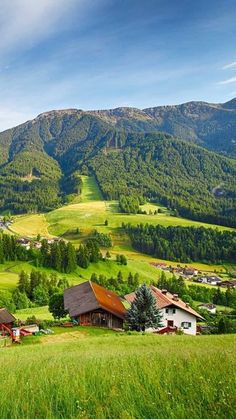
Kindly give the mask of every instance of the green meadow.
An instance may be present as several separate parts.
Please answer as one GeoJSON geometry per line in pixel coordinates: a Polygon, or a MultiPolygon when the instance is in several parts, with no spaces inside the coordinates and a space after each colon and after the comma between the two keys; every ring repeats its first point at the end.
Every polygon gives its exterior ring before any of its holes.
{"type": "MultiPolygon", "coordinates": [[[[81,196],[77,197],[74,202],[46,214],[34,214],[18,216],[14,218],[14,222],[11,228],[11,232],[22,236],[35,237],[39,234],[44,237],[59,236],[71,241],[76,247],[91,234],[94,229],[111,235],[113,244],[112,249],[109,249],[112,258],[105,262],[101,261],[95,264],[91,264],[88,269],[78,268],[74,273],[65,275],[58,273],[58,277],[66,276],[72,286],[90,278],[93,273],[102,274],[108,277],[115,276],[121,271],[125,279],[131,271],[133,274],[138,273],[140,277],[140,281],[156,281],[159,277],[161,270],[150,265],[156,259],[133,250],[128,237],[121,229],[122,222],[134,224],[142,223],[161,224],[166,226],[171,225],[193,225],[198,226],[202,225],[206,227],[225,229],[225,227],[210,225],[181,218],[171,216],[169,212],[166,208],[162,207],[162,213],[154,214],[155,210],[161,207],[158,204],[148,203],[142,207],[147,211],[147,215],[143,214],[131,215],[120,213],[119,207],[117,201],[104,201],[95,179],[92,177],[83,176],[83,186],[81,196]],[[128,260],[127,266],[118,265],[115,260],[117,253],[125,254],[128,260]],[[105,220],[109,222],[105,226],[105,220]]],[[[11,262],[0,266],[0,290],[13,290],[17,283],[18,279],[18,275],[21,270],[28,272],[35,268],[32,264],[21,262],[11,262]]],[[[190,264],[203,272],[216,272],[224,275],[228,269],[234,269],[234,266],[211,265],[207,265],[200,263],[194,263],[190,264]]],[[[49,269],[39,268],[49,275],[53,271],[49,269]]],[[[164,261],[175,266],[178,264],[170,261],[164,261]]],[[[102,249],[104,255],[107,249],[102,249]]]]}
{"type": "MultiPolygon", "coordinates": [[[[119,206],[117,201],[104,201],[95,179],[92,177],[83,176],[83,186],[81,196],[76,198],[74,202],[64,206],[45,214],[34,214],[15,217],[14,223],[11,227],[11,231],[17,234],[29,237],[36,237],[38,233],[45,237],[56,236],[61,236],[69,240],[77,247],[94,229],[112,236],[113,246],[111,253],[124,253],[129,258],[134,260],[139,259],[151,261],[153,259],[134,251],[126,234],[122,232],[121,227],[122,223],[130,223],[134,225],[141,223],[149,223],[155,225],[159,224],[166,226],[203,226],[207,228],[216,228],[220,230],[229,229],[225,227],[213,225],[172,216],[167,209],[157,204],[147,203],[142,207],[148,214],[125,214],[120,212],[119,206]],[[158,208],[162,208],[162,213],[153,214],[158,208]],[[108,225],[104,225],[107,219],[108,225]],[[79,234],[76,230],[79,229],[79,234]]],[[[213,271],[221,268],[217,265],[211,268],[213,271]]],[[[201,270],[205,267],[201,263],[201,270]]],[[[205,269],[209,270],[206,264],[205,269]]]]}
{"type": "Polygon", "coordinates": [[[63,328],[51,336],[30,338],[18,347],[0,349],[3,368],[0,371],[0,389],[2,396],[0,400],[0,419],[43,418],[52,419],[61,418],[136,419],[175,418],[187,419],[224,418],[231,419],[235,418],[235,406],[236,362],[235,349],[236,339],[235,335],[190,337],[184,336],[130,335],[87,328],[64,332],[63,328]]]}

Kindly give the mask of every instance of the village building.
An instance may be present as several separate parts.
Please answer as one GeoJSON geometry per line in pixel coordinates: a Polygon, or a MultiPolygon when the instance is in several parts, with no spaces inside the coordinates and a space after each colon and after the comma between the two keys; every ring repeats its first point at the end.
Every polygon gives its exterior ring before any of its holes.
{"type": "Polygon", "coordinates": [[[29,241],[27,238],[22,238],[24,237],[17,239],[17,243],[19,244],[27,250],[29,250],[31,245],[30,239],[29,241]]]}
{"type": "Polygon", "coordinates": [[[5,308],[0,308],[0,332],[5,332],[6,330],[6,328],[10,330],[12,329],[16,320],[14,316],[5,308]]]}
{"type": "Polygon", "coordinates": [[[198,308],[202,310],[206,310],[212,314],[216,314],[216,306],[214,304],[208,303],[204,303],[206,304],[202,304],[198,305],[198,308]]]}
{"type": "Polygon", "coordinates": [[[221,283],[219,285],[224,288],[234,288],[235,290],[236,286],[236,280],[227,280],[225,281],[221,281],[221,283]]]}
{"type": "MultiPolygon", "coordinates": [[[[151,285],[150,288],[155,299],[157,307],[160,311],[162,315],[162,327],[158,329],[158,333],[173,333],[178,330],[182,330],[186,334],[192,335],[196,335],[197,331],[197,320],[205,320],[197,312],[190,307],[188,303],[183,302],[178,296],[177,294],[172,294],[165,290],[161,290],[151,285]]],[[[125,296],[126,301],[127,301],[131,304],[135,297],[135,293],[132,293],[125,296]]]]}
{"type": "Polygon", "coordinates": [[[208,284],[211,285],[219,285],[221,283],[221,279],[217,276],[215,275],[204,275],[206,276],[202,276],[197,279],[197,282],[202,283],[208,284]]]}
{"type": "Polygon", "coordinates": [[[68,311],[71,318],[77,321],[81,325],[91,325],[110,328],[119,329],[123,328],[123,324],[126,313],[126,310],[119,297],[116,293],[106,289],[97,284],[89,281],[83,283],[67,289],[64,292],[64,308],[68,311]]]}
{"type": "Polygon", "coordinates": [[[192,267],[186,267],[183,269],[183,273],[186,277],[190,277],[198,275],[198,270],[196,268],[192,267]]]}

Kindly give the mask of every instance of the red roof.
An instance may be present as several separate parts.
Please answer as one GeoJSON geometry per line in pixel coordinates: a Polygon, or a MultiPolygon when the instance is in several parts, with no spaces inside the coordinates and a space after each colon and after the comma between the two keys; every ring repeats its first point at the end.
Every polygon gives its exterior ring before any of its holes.
{"type": "MultiPolygon", "coordinates": [[[[161,290],[156,287],[152,285],[151,284],[150,288],[156,300],[157,306],[160,309],[173,305],[191,314],[200,319],[203,319],[200,315],[187,304],[180,299],[176,299],[173,294],[172,294],[168,292],[163,293],[161,290]]],[[[125,296],[125,298],[130,304],[134,299],[135,297],[135,293],[132,293],[125,296]]]]}
{"type": "Polygon", "coordinates": [[[97,284],[90,281],[85,282],[80,284],[73,287],[69,288],[64,291],[64,307],[68,310],[71,317],[75,317],[95,310],[101,308],[115,315],[120,318],[124,319],[126,312],[126,310],[119,297],[116,293],[106,289],[97,284]]]}
{"type": "Polygon", "coordinates": [[[119,317],[124,318],[126,313],[126,310],[119,297],[117,294],[107,289],[106,289],[99,285],[90,281],[90,284],[92,288],[96,298],[102,308],[118,316],[119,317]]]}

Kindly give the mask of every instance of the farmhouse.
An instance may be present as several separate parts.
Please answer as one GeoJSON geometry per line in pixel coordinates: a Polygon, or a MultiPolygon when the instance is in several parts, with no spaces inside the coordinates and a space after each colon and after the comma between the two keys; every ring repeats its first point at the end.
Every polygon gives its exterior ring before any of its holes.
{"type": "Polygon", "coordinates": [[[201,309],[206,310],[211,313],[214,314],[216,314],[216,306],[214,304],[208,303],[204,303],[206,304],[202,304],[198,305],[198,308],[201,309]]]}
{"type": "MultiPolygon", "coordinates": [[[[178,330],[183,330],[184,334],[196,335],[197,331],[197,320],[204,320],[201,316],[186,303],[179,299],[178,295],[169,293],[167,290],[161,290],[151,285],[150,288],[154,297],[155,297],[157,306],[160,310],[162,315],[162,321],[163,327],[157,331],[160,333],[165,333],[174,332],[178,330]]],[[[135,293],[132,293],[125,296],[125,299],[130,303],[135,299],[135,293]]]]}
{"type": "Polygon", "coordinates": [[[68,310],[70,317],[78,321],[80,325],[92,325],[111,328],[122,328],[126,312],[126,310],[117,294],[102,287],[90,281],[88,281],[73,287],[69,288],[64,291],[64,306],[66,310],[68,310]]]}
{"type": "Polygon", "coordinates": [[[198,270],[196,268],[190,267],[185,267],[183,270],[183,274],[187,277],[191,277],[196,275],[198,274],[198,270]]]}
{"type": "Polygon", "coordinates": [[[0,308],[0,332],[4,330],[7,328],[11,330],[13,327],[14,323],[16,320],[14,316],[5,308],[0,308]]]}
{"type": "Polygon", "coordinates": [[[221,283],[221,279],[218,276],[214,275],[204,275],[206,276],[202,276],[196,280],[198,281],[196,282],[203,283],[213,285],[217,285],[221,283]]]}

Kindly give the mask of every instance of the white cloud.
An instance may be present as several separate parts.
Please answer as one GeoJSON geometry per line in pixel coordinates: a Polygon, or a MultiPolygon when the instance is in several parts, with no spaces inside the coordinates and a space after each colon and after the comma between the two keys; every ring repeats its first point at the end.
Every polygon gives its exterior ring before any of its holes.
{"type": "Polygon", "coordinates": [[[236,68],[236,61],[232,62],[222,67],[223,70],[229,69],[233,69],[236,68]]]}
{"type": "Polygon", "coordinates": [[[234,77],[218,82],[218,84],[223,85],[231,84],[232,83],[236,83],[236,77],[234,77]]]}
{"type": "Polygon", "coordinates": [[[85,0],[12,0],[1,0],[0,17],[0,56],[11,53],[15,50],[19,48],[24,50],[30,47],[42,39],[60,29],[65,24],[67,17],[71,14],[75,7],[79,7],[85,5],[85,0]]]}

